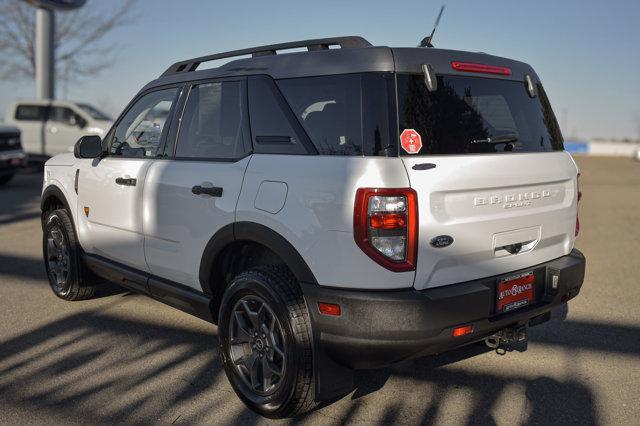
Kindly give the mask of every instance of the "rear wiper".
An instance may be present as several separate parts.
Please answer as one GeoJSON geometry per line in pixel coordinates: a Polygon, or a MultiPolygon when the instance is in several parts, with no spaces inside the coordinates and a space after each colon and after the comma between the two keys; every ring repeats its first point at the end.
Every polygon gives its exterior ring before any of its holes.
{"type": "Polygon", "coordinates": [[[504,135],[498,136],[492,138],[480,139],[473,140],[469,143],[474,144],[508,144],[513,143],[518,141],[517,135],[513,134],[504,135]]]}

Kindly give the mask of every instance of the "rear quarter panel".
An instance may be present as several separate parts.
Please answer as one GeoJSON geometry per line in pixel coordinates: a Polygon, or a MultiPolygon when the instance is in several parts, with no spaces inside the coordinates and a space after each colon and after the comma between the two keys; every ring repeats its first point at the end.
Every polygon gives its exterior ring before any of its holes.
{"type": "Polygon", "coordinates": [[[320,285],[348,288],[379,289],[407,288],[413,286],[414,272],[394,273],[380,266],[362,252],[355,242],[353,234],[353,212],[356,189],[362,187],[409,187],[409,181],[402,162],[399,158],[376,158],[329,156],[269,155],[256,154],[252,158],[246,173],[237,209],[236,220],[254,222],[267,226],[288,240],[305,260],[320,285]],[[288,188],[283,208],[274,213],[256,208],[256,198],[260,204],[259,189],[263,182],[284,182],[288,188]]]}

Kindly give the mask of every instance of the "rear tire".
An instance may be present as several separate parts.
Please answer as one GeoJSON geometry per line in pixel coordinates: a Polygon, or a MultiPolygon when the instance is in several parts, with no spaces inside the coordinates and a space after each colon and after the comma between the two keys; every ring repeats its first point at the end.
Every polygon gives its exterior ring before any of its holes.
{"type": "Polygon", "coordinates": [[[281,267],[263,267],[240,273],[231,283],[224,294],[220,309],[218,330],[220,341],[220,352],[227,376],[235,392],[248,407],[260,415],[271,418],[294,417],[311,409],[314,403],[314,390],[310,317],[300,287],[288,269],[281,267]]]}
{"type": "Polygon", "coordinates": [[[6,175],[0,176],[0,186],[4,185],[8,183],[13,179],[14,175],[15,174],[8,174],[10,175],[6,175]]]}
{"type": "Polygon", "coordinates": [[[45,267],[50,286],[55,295],[67,301],[75,301],[89,299],[94,295],[96,287],[93,282],[86,282],[85,277],[90,278],[82,263],[80,247],[76,239],[73,225],[69,213],[65,210],[59,209],[49,213],[45,220],[43,238],[43,252],[45,267]]]}

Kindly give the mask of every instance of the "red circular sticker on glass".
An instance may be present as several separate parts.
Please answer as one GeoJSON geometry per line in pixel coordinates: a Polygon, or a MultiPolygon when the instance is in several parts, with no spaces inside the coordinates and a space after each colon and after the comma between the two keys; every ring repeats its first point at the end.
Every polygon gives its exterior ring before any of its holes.
{"type": "Polygon", "coordinates": [[[421,137],[419,133],[413,129],[406,129],[402,131],[400,136],[402,148],[409,154],[417,154],[421,149],[423,147],[421,137]]]}

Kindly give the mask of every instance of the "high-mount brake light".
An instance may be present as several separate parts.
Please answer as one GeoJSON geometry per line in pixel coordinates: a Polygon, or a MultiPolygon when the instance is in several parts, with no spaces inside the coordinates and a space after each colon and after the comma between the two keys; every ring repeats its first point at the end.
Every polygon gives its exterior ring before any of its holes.
{"type": "Polygon", "coordinates": [[[354,237],[357,244],[367,255],[379,264],[392,271],[398,272],[415,270],[417,255],[418,227],[418,216],[417,193],[411,188],[390,189],[374,188],[359,188],[356,194],[354,210],[354,237]]]}
{"type": "Polygon", "coordinates": [[[511,69],[507,67],[497,66],[483,64],[464,62],[453,61],[451,64],[452,69],[459,71],[470,72],[482,73],[487,74],[492,74],[503,75],[508,76],[512,74],[511,69]]]}

